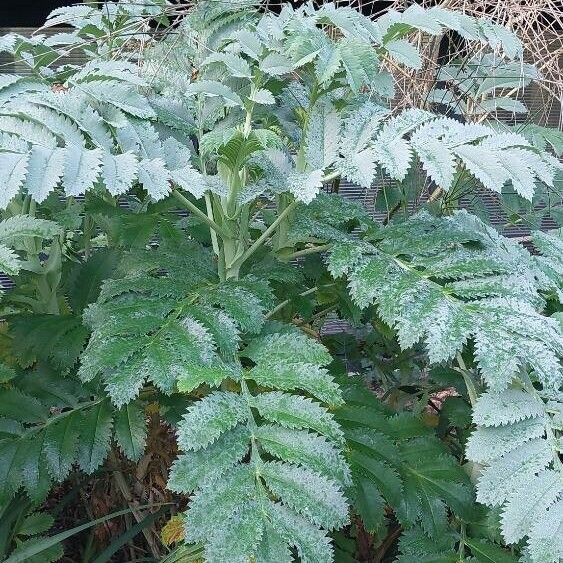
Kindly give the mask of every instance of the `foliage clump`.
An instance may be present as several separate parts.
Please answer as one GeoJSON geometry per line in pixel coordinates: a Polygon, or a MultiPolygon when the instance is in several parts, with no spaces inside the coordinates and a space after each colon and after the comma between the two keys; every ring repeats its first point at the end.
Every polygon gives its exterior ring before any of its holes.
{"type": "MultiPolygon", "coordinates": [[[[560,182],[561,165],[551,150],[561,138],[547,130],[519,131],[482,118],[494,109],[510,107],[515,67],[532,75],[531,66],[520,66],[521,44],[499,24],[442,9],[413,7],[371,20],[350,7],[285,5],[275,14],[250,0],[198,2],[187,10],[158,1],[141,4],[124,1],[55,9],[45,26],[71,25],[65,34],[3,37],[0,47],[29,64],[31,76],[3,75],[0,81],[1,270],[15,278],[15,288],[4,295],[0,395],[0,507],[28,496],[33,509],[45,501],[53,485],[84,472],[98,478],[106,462],[138,523],[95,561],[108,560],[141,529],[155,561],[180,542],[162,561],[322,563],[396,557],[398,561],[515,561],[557,563],[563,556],[563,476],[561,464],[563,243],[557,233],[534,233],[532,253],[459,205],[458,188],[512,195],[525,205],[560,182]],[[488,73],[478,93],[467,90],[464,120],[437,111],[435,104],[393,111],[393,68],[423,69],[424,63],[410,36],[414,30],[437,36],[455,32],[470,46],[471,62],[451,60],[447,72],[459,86],[470,67],[488,73]],[[145,469],[155,453],[153,416],[173,431],[180,453],[168,469],[168,490],[187,500],[185,514],[163,527],[161,547],[147,530],[161,513],[141,519],[118,465],[145,469]],[[341,179],[369,188],[382,173],[392,185],[374,203],[394,193],[385,221],[336,193],[341,179]],[[355,326],[355,333],[328,336],[320,329],[333,314],[355,326]],[[81,66],[57,65],[59,57],[80,49],[87,61],[81,66]],[[423,206],[413,194],[429,182],[435,191],[423,206]],[[496,85],[496,61],[513,79],[496,85]],[[479,96],[486,112],[472,111],[479,96]]],[[[31,512],[0,547],[13,563],[41,554],[57,560],[60,540],[25,540],[35,519],[39,535],[53,523],[44,512],[31,512]]]]}

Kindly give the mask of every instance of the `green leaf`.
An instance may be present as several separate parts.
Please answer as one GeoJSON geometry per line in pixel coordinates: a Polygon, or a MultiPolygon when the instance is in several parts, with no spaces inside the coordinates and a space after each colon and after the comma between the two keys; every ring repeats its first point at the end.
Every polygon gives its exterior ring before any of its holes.
{"type": "Polygon", "coordinates": [[[65,540],[87,529],[105,522],[111,519],[131,513],[132,509],[125,509],[127,510],[118,511],[65,531],[50,537],[38,539],[21,546],[16,552],[12,553],[4,563],[23,563],[30,560],[30,558],[36,555],[41,554],[65,540]]]}
{"type": "Polygon", "coordinates": [[[12,244],[28,237],[36,237],[44,239],[49,239],[62,233],[62,227],[55,222],[37,218],[27,215],[15,215],[0,222],[0,240],[7,244],[12,244]]]}
{"type": "Polygon", "coordinates": [[[253,397],[252,404],[259,412],[261,416],[272,422],[277,423],[288,428],[311,429],[337,442],[342,442],[342,432],[330,413],[322,407],[309,399],[280,392],[271,392],[258,395],[253,397]]]}
{"type": "Polygon", "coordinates": [[[354,506],[368,531],[374,532],[384,523],[385,507],[385,502],[377,485],[370,479],[358,474],[354,474],[353,500],[354,506]]]}
{"type": "Polygon", "coordinates": [[[396,506],[400,505],[402,493],[402,482],[396,471],[380,461],[374,459],[358,451],[352,451],[350,455],[350,462],[356,467],[356,471],[373,482],[392,505],[396,506]]]}
{"type": "Polygon", "coordinates": [[[18,530],[18,535],[28,536],[32,536],[46,532],[54,525],[54,518],[50,514],[43,512],[33,512],[26,516],[18,530]]]}
{"type": "Polygon", "coordinates": [[[0,270],[6,274],[11,275],[17,275],[23,265],[17,254],[12,250],[6,246],[0,243],[0,270]]]}
{"type": "Polygon", "coordinates": [[[5,209],[10,201],[20,190],[24,182],[27,173],[29,158],[29,154],[7,153],[4,152],[0,154],[0,182],[4,188],[0,197],[0,208],[5,209]]]}
{"type": "Polygon", "coordinates": [[[559,558],[563,557],[563,543],[561,533],[563,529],[563,500],[559,500],[549,508],[546,515],[534,524],[529,535],[528,548],[533,561],[555,561],[559,558]]]}
{"type": "Polygon", "coordinates": [[[184,450],[200,450],[215,441],[222,434],[233,427],[238,423],[246,420],[248,416],[247,407],[243,397],[235,393],[229,392],[214,392],[193,405],[184,416],[178,427],[178,444],[184,450]]]}
{"type": "Polygon", "coordinates": [[[470,538],[465,538],[465,543],[471,550],[473,556],[481,563],[516,563],[516,557],[501,547],[483,540],[470,538]]]}
{"type": "Polygon", "coordinates": [[[284,461],[300,465],[305,468],[310,468],[316,472],[344,485],[349,484],[350,480],[349,469],[338,449],[324,438],[310,432],[284,428],[276,425],[263,425],[258,428],[256,435],[262,448],[270,454],[284,461]]]}
{"type": "Polygon", "coordinates": [[[272,561],[276,561],[276,563],[292,563],[293,559],[286,542],[282,536],[271,526],[267,526],[256,553],[255,558],[256,563],[271,563],[272,561]]]}
{"type": "Polygon", "coordinates": [[[82,194],[87,190],[93,187],[101,171],[103,154],[100,149],[86,150],[82,147],[74,146],[68,146],[65,153],[64,170],[62,181],[65,188],[65,193],[69,196],[73,196],[82,194]]]}
{"type": "Polygon", "coordinates": [[[563,489],[563,484],[559,471],[546,470],[541,472],[535,477],[530,480],[529,486],[511,496],[502,515],[501,527],[505,540],[509,543],[515,543],[527,534],[534,523],[545,516],[545,512],[551,504],[555,502],[563,489]]]}
{"type": "Polygon", "coordinates": [[[273,528],[291,545],[295,546],[300,557],[304,563],[313,563],[319,561],[333,561],[333,552],[331,544],[325,533],[319,530],[305,519],[293,513],[285,507],[279,504],[270,503],[268,507],[268,512],[273,528]]]}
{"type": "Polygon", "coordinates": [[[242,51],[244,53],[254,59],[259,60],[263,48],[263,44],[259,37],[256,33],[246,30],[241,30],[236,32],[235,36],[242,51]]]}
{"type": "Polygon", "coordinates": [[[248,555],[255,552],[262,536],[264,526],[264,522],[257,503],[251,502],[242,504],[213,536],[204,548],[207,561],[244,561],[248,559],[248,555]]]}
{"type": "Polygon", "coordinates": [[[477,489],[477,501],[490,506],[498,506],[505,502],[514,492],[526,486],[531,477],[536,471],[545,469],[553,459],[553,453],[546,440],[536,439],[525,443],[492,462],[482,473],[479,479],[477,489]]]}
{"type": "Polygon", "coordinates": [[[349,86],[354,92],[358,92],[361,88],[369,83],[378,66],[378,60],[374,49],[366,42],[352,38],[346,38],[339,42],[339,53],[342,64],[345,70],[349,86]]]}
{"type": "Polygon", "coordinates": [[[99,294],[102,282],[111,276],[117,265],[119,257],[118,251],[111,249],[100,249],[93,253],[88,260],[75,266],[70,273],[67,279],[67,284],[70,303],[75,314],[81,314],[88,304],[95,302],[99,294]]]}
{"type": "Polygon", "coordinates": [[[276,103],[275,98],[273,94],[269,90],[262,88],[252,92],[249,96],[249,100],[259,104],[266,105],[272,105],[276,103]]]}
{"type": "Polygon", "coordinates": [[[61,148],[48,148],[35,145],[30,154],[26,184],[27,191],[36,201],[40,203],[45,200],[62,178],[64,170],[65,151],[61,148]]]}
{"type": "Polygon", "coordinates": [[[422,60],[419,52],[414,45],[405,40],[394,40],[385,43],[384,47],[393,58],[400,63],[413,69],[418,70],[422,68],[422,60]]]}
{"type": "Polygon", "coordinates": [[[526,419],[507,426],[493,427],[481,427],[474,431],[468,440],[466,448],[466,453],[469,458],[480,463],[489,461],[506,453],[512,449],[523,444],[529,440],[543,435],[545,431],[545,424],[542,418],[536,419],[526,419]]]}
{"type": "Polygon", "coordinates": [[[123,406],[116,412],[114,423],[114,430],[116,439],[118,444],[127,458],[133,461],[139,460],[145,449],[147,430],[146,418],[144,410],[144,405],[138,401],[135,401],[123,406]]]}
{"type": "Polygon", "coordinates": [[[174,463],[171,468],[168,486],[171,490],[179,492],[190,492],[208,482],[212,482],[220,478],[248,453],[250,439],[247,428],[243,425],[239,425],[232,430],[224,432],[210,447],[193,452],[187,452],[181,455],[174,463]]]}
{"type": "Polygon", "coordinates": [[[342,400],[339,388],[326,369],[320,367],[313,363],[280,364],[264,365],[260,364],[248,372],[248,376],[256,382],[264,386],[285,391],[290,390],[301,389],[309,393],[321,401],[333,405],[341,404],[342,400]]]}
{"type": "Polygon", "coordinates": [[[243,106],[242,101],[239,96],[226,86],[219,82],[211,80],[199,80],[188,85],[184,92],[188,96],[192,96],[201,93],[209,97],[221,97],[224,103],[229,107],[243,106]]]}
{"type": "Polygon", "coordinates": [[[283,362],[298,363],[307,363],[321,365],[326,365],[330,363],[332,359],[326,348],[318,342],[308,337],[301,333],[289,333],[283,334],[279,333],[266,336],[252,340],[248,347],[244,350],[245,355],[259,365],[265,365],[278,364],[283,362]]]}
{"type": "Polygon", "coordinates": [[[339,528],[347,523],[348,519],[346,515],[347,507],[345,499],[335,482],[305,469],[291,464],[276,462],[268,462],[263,465],[261,472],[268,486],[276,495],[280,497],[283,503],[297,511],[316,524],[328,529],[339,528]]]}
{"type": "Polygon", "coordinates": [[[544,406],[540,399],[535,400],[528,393],[514,389],[508,389],[502,392],[487,392],[481,395],[475,405],[473,411],[473,422],[478,425],[485,426],[499,426],[511,424],[526,419],[540,417],[544,415],[544,406]]]}
{"type": "Polygon", "coordinates": [[[49,491],[50,485],[50,479],[44,461],[43,451],[45,434],[41,433],[38,437],[32,437],[26,436],[18,443],[18,452],[16,458],[16,473],[21,471],[21,483],[27,492],[30,499],[37,504],[44,501],[49,491]]]}
{"type": "Polygon", "coordinates": [[[104,461],[110,446],[111,434],[113,419],[113,412],[109,400],[101,400],[91,408],[83,412],[78,422],[78,426],[80,431],[80,438],[78,446],[78,462],[82,470],[88,473],[93,473],[104,461]]]}
{"type": "Polygon", "coordinates": [[[52,424],[47,428],[44,446],[44,452],[48,469],[54,479],[61,481],[67,477],[75,460],[77,452],[80,431],[78,426],[80,418],[79,413],[73,412],[68,414],[58,421],[52,424]]]}
{"type": "Polygon", "coordinates": [[[241,78],[251,78],[252,75],[250,65],[241,57],[232,53],[212,53],[207,56],[201,64],[203,66],[215,63],[222,63],[233,76],[241,78]]]}
{"type": "Polygon", "coordinates": [[[0,416],[18,421],[29,423],[34,423],[46,420],[48,412],[48,409],[43,405],[36,398],[26,394],[17,389],[3,389],[0,404],[0,416]]]}
{"type": "Polygon", "coordinates": [[[293,70],[293,64],[290,59],[281,54],[273,52],[260,61],[259,66],[260,70],[272,76],[281,76],[290,72],[293,70]]]}

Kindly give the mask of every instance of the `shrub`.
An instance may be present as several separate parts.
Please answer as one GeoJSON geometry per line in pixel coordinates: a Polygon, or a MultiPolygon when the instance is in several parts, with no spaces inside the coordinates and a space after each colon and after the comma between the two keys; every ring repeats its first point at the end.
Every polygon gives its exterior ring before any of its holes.
{"type": "MultiPolygon", "coordinates": [[[[83,5],[53,11],[45,26],[71,24],[69,33],[2,38],[2,47],[30,65],[31,76],[3,75],[0,83],[0,158],[4,220],[0,223],[0,263],[16,284],[4,295],[2,390],[0,395],[0,503],[24,494],[39,507],[53,486],[79,471],[98,473],[109,454],[136,462],[153,447],[147,437],[148,412],[158,412],[176,435],[180,453],[170,469],[168,489],[189,498],[182,541],[202,546],[206,562],[356,561],[375,555],[377,562],[395,551],[399,561],[557,561],[563,557],[560,436],[563,337],[557,315],[562,292],[563,244],[556,234],[534,233],[532,253],[479,218],[455,206],[460,186],[500,193],[508,189],[531,202],[536,191],[553,188],[561,166],[546,144],[562,142],[555,132],[534,127],[532,136],[486,120],[472,121],[432,112],[432,106],[392,111],[393,73],[396,64],[419,70],[424,65],[416,46],[408,40],[414,30],[441,36],[448,29],[457,32],[470,46],[472,67],[486,74],[477,97],[488,109],[509,108],[511,99],[505,94],[521,79],[520,42],[502,26],[439,8],[413,8],[372,20],[350,8],[287,5],[278,14],[259,9],[249,0],[200,3],[183,10],[160,2],[83,5]],[[397,203],[383,222],[376,222],[366,209],[322,188],[342,179],[369,188],[379,172],[391,180],[397,203]],[[319,330],[331,315],[347,320],[358,329],[350,334],[326,336],[319,330]],[[426,205],[410,214],[421,171],[436,190],[426,205]],[[86,61],[81,66],[58,65],[58,58],[81,49],[86,61]]],[[[459,88],[466,62],[450,61],[459,88]]],[[[198,548],[179,547],[186,558],[202,556],[198,548]]],[[[164,551],[149,543],[155,557],[164,551]]]]}

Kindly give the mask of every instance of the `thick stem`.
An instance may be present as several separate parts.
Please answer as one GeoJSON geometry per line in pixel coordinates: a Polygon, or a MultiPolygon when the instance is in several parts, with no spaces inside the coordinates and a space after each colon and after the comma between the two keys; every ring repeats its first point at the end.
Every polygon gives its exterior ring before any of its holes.
{"type": "MultiPolygon", "coordinates": [[[[206,209],[208,218],[215,223],[214,219],[212,203],[211,199],[210,194],[206,192],[204,198],[205,196],[206,209]]],[[[217,236],[217,232],[214,229],[210,228],[210,235],[213,249],[215,254],[219,257],[219,245],[217,236]]]]}
{"type": "Polygon", "coordinates": [[[224,279],[238,279],[240,272],[240,268],[242,264],[239,259],[243,252],[241,244],[242,244],[239,240],[231,238],[223,239],[222,255],[224,263],[224,279]]]}

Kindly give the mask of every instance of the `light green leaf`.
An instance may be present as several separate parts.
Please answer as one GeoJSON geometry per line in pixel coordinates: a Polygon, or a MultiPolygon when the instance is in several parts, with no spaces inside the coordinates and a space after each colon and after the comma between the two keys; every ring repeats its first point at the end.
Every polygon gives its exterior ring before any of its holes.
{"type": "Polygon", "coordinates": [[[196,95],[201,93],[209,97],[221,97],[226,105],[230,107],[242,106],[243,104],[239,96],[226,86],[220,82],[209,80],[199,80],[190,84],[189,84],[184,93],[188,96],[196,95]]]}
{"type": "Polygon", "coordinates": [[[293,70],[293,64],[290,59],[279,53],[272,52],[260,61],[259,68],[266,73],[273,76],[281,76],[290,72],[293,70]]]}
{"type": "Polygon", "coordinates": [[[238,422],[245,421],[248,416],[247,405],[242,396],[231,392],[214,392],[193,405],[184,416],[178,426],[178,444],[184,450],[200,450],[213,442],[222,434],[235,426],[238,422]]]}
{"type": "Polygon", "coordinates": [[[276,101],[274,95],[268,90],[264,88],[259,89],[251,92],[249,96],[249,100],[259,104],[268,105],[273,105],[276,101]]]}
{"type": "Polygon", "coordinates": [[[418,70],[422,67],[422,60],[419,52],[415,46],[405,40],[393,40],[384,44],[384,47],[393,58],[400,63],[413,69],[418,70]]]}

